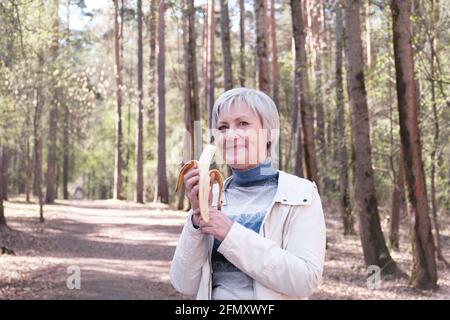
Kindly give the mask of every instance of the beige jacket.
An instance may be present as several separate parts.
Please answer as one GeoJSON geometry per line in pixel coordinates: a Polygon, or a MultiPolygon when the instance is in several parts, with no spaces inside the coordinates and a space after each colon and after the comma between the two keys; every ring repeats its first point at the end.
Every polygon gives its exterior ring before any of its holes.
{"type": "MultiPolygon", "coordinates": [[[[316,290],[321,281],[325,255],[326,234],[324,217],[320,197],[315,183],[279,170],[278,187],[270,208],[263,221],[259,234],[235,222],[217,250],[238,268],[254,279],[254,298],[274,300],[279,299],[299,299],[308,297],[316,290]]],[[[192,211],[188,214],[187,221],[182,231],[170,268],[171,283],[177,291],[186,295],[193,295],[202,300],[211,299],[212,291],[212,278],[211,255],[214,240],[212,236],[205,235],[193,227],[191,220],[192,211]]],[[[213,190],[213,204],[216,203],[218,188],[215,184],[213,190]]],[[[223,202],[226,203],[226,193],[223,193],[223,202]]]]}

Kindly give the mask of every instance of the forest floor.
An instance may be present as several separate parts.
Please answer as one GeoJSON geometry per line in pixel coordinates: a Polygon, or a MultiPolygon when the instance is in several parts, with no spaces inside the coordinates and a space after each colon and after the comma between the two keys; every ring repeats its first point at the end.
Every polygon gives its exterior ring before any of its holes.
{"type": "MultiPolygon", "coordinates": [[[[192,299],[176,292],[169,282],[169,266],[186,214],[163,205],[140,205],[129,202],[109,200],[83,201],[69,201],[57,200],[55,205],[44,206],[46,223],[38,223],[36,204],[27,204],[22,197],[12,197],[5,205],[9,229],[0,233],[0,245],[14,250],[16,255],[0,255],[0,299],[192,299]],[[81,289],[69,289],[67,285],[73,275],[73,268],[80,268],[81,289]]],[[[367,287],[367,271],[364,264],[359,236],[342,236],[340,220],[332,206],[324,205],[327,218],[328,247],[322,285],[310,299],[450,299],[450,270],[438,261],[439,287],[438,291],[425,291],[417,290],[408,285],[408,279],[382,280],[378,288],[372,290],[367,287]]],[[[391,254],[403,271],[409,273],[411,269],[411,255],[407,230],[401,230],[400,251],[391,254]]],[[[450,218],[441,220],[441,239],[445,255],[450,261],[450,218]]],[[[387,230],[387,222],[383,220],[383,229],[387,230]]],[[[401,225],[406,229],[406,220],[401,225]]]]}

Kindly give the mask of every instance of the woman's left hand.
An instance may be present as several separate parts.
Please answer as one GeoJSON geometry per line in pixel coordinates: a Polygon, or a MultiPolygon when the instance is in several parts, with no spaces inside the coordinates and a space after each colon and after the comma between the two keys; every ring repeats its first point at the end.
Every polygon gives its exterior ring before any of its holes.
{"type": "Polygon", "coordinates": [[[223,241],[231,228],[233,224],[233,222],[227,215],[220,211],[212,207],[209,207],[210,217],[209,223],[206,223],[202,218],[200,221],[200,229],[202,233],[212,235],[216,240],[223,241]]]}

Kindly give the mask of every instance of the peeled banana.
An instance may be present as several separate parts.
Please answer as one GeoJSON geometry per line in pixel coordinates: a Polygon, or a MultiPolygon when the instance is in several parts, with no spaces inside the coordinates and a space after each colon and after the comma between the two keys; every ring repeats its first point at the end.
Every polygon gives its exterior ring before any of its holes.
{"type": "Polygon", "coordinates": [[[203,151],[198,161],[196,160],[191,160],[184,165],[180,171],[175,191],[178,192],[182,184],[184,179],[184,175],[195,163],[199,169],[200,173],[199,186],[199,200],[200,214],[203,220],[208,223],[209,221],[209,196],[211,189],[210,183],[211,179],[211,174],[215,172],[215,178],[219,184],[219,188],[217,208],[219,210],[221,210],[221,201],[223,186],[223,177],[217,169],[209,170],[210,165],[217,149],[214,145],[207,145],[203,151]]]}

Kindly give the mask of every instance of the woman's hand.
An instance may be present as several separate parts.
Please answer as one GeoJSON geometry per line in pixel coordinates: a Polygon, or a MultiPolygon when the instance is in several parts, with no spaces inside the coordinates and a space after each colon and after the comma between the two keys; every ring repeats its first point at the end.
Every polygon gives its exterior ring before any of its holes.
{"type": "Polygon", "coordinates": [[[209,208],[210,216],[210,220],[208,224],[202,219],[200,217],[200,229],[202,233],[212,235],[216,240],[223,241],[231,228],[233,224],[233,222],[227,215],[220,211],[210,206],[209,208]]]}
{"type": "MultiPolygon", "coordinates": [[[[193,211],[192,218],[193,224],[199,226],[200,224],[200,218],[199,199],[198,197],[199,193],[199,184],[198,184],[200,177],[200,172],[198,168],[196,163],[185,173],[184,177],[185,195],[187,196],[190,202],[193,211]]],[[[214,182],[215,178],[215,174],[211,174],[211,180],[210,184],[211,186],[211,190],[209,198],[209,203],[211,206],[212,200],[212,186],[214,182]]]]}

